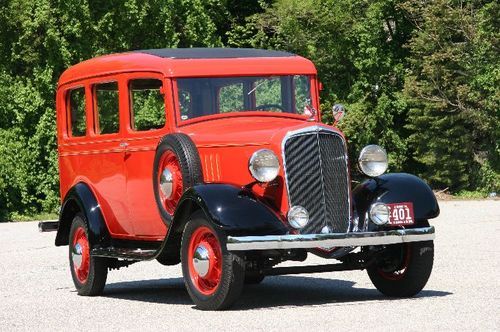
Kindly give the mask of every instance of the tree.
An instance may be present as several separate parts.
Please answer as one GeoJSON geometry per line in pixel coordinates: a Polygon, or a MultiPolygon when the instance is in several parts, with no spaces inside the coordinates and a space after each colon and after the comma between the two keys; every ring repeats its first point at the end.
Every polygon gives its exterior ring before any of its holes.
{"type": "Polygon", "coordinates": [[[499,93],[498,89],[500,76],[498,54],[498,17],[493,13],[498,13],[498,6],[497,2],[459,1],[451,1],[443,0],[428,2],[412,1],[405,2],[402,6],[415,27],[415,32],[408,46],[411,52],[411,63],[410,70],[406,78],[404,92],[411,107],[407,128],[412,132],[408,140],[413,152],[414,168],[435,187],[448,188],[454,191],[469,189],[498,190],[499,183],[498,146],[499,93]]]}
{"type": "Polygon", "coordinates": [[[350,141],[351,158],[355,158],[364,144],[377,143],[386,147],[389,152],[392,170],[401,170],[406,159],[406,129],[401,125],[405,123],[406,105],[400,93],[403,88],[407,51],[403,46],[409,39],[411,30],[402,10],[396,6],[398,1],[381,0],[366,2],[351,0],[330,1],[316,0],[280,0],[271,5],[263,5],[264,12],[249,17],[245,25],[236,28],[230,32],[229,45],[280,49],[290,51],[311,59],[318,68],[319,76],[325,87],[322,93],[323,113],[326,121],[331,121],[330,109],[333,104],[341,102],[347,105],[348,113],[345,122],[341,125],[350,141]]]}
{"type": "Polygon", "coordinates": [[[122,1],[114,0],[41,0],[37,1],[17,0],[7,0],[2,2],[0,11],[0,141],[3,147],[0,151],[0,221],[7,219],[12,212],[31,213],[56,210],[59,203],[57,165],[57,153],[55,137],[55,109],[54,98],[57,80],[64,69],[74,64],[97,55],[146,48],[206,46],[222,46],[222,39],[218,30],[223,18],[228,18],[224,1],[182,0],[151,0],[147,1],[131,0],[122,1]]]}

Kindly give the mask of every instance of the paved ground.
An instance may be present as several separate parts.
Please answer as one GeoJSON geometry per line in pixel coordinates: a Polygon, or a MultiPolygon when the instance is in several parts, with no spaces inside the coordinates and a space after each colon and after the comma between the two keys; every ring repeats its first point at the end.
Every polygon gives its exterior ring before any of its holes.
{"type": "MultiPolygon", "coordinates": [[[[287,330],[297,331],[370,330],[398,331],[403,330],[419,331],[430,330],[500,330],[500,248],[500,201],[441,202],[442,215],[433,222],[437,230],[435,267],[427,287],[416,298],[399,300],[386,299],[376,291],[363,271],[293,276],[268,277],[261,285],[247,287],[238,303],[232,310],[223,312],[204,312],[194,309],[183,284],[179,266],[165,267],[155,262],[141,263],[110,273],[104,296],[92,298],[79,297],[74,290],[68,268],[67,247],[57,248],[53,246],[54,233],[39,234],[35,223],[0,224],[0,331],[23,330],[149,330],[231,331],[250,330],[280,331],[287,330]]],[[[321,262],[316,257],[307,262],[321,262]]]]}

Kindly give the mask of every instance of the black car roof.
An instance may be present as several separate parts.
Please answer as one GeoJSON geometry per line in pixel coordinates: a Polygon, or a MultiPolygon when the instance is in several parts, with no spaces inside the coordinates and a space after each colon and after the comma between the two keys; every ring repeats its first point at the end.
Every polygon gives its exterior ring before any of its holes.
{"type": "Polygon", "coordinates": [[[164,58],[181,59],[206,59],[229,58],[242,58],[265,57],[288,57],[295,56],[295,54],[283,51],[243,48],[165,48],[161,49],[156,49],[138,50],[134,52],[148,54],[164,58]]]}

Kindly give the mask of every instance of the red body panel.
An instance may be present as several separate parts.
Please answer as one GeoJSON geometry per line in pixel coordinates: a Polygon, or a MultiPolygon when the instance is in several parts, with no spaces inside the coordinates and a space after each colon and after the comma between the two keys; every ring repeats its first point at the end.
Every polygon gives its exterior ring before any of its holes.
{"type": "MultiPolygon", "coordinates": [[[[320,125],[318,113],[316,120],[311,121],[300,115],[259,112],[245,112],[201,117],[181,123],[179,112],[176,108],[175,77],[257,75],[281,75],[302,74],[311,75],[311,94],[313,106],[319,110],[319,101],[315,67],[310,61],[298,56],[279,58],[188,59],[168,59],[142,53],[129,53],[101,57],[83,62],[65,71],[60,78],[57,96],[57,110],[61,199],[78,181],[87,183],[97,198],[111,235],[116,238],[150,240],[162,240],[167,230],[159,214],[153,194],[152,171],[155,150],[160,138],[169,133],[179,132],[189,135],[197,146],[202,164],[204,181],[208,183],[226,183],[246,185],[254,181],[248,169],[248,160],[255,151],[264,148],[273,150],[283,166],[281,141],[288,132],[312,125],[320,125]],[[130,110],[128,92],[128,81],[134,78],[155,78],[163,81],[166,112],[166,126],[161,129],[137,132],[130,127],[130,110]],[[92,92],[92,84],[117,80],[119,87],[120,132],[115,134],[98,135],[95,130],[96,115],[92,92]],[[65,100],[68,89],[82,86],[86,88],[86,109],[87,135],[83,137],[70,137],[67,127],[68,119],[65,100]]],[[[265,196],[281,215],[286,215],[288,203],[282,167],[278,179],[270,184],[257,184],[252,188],[258,195],[265,196]]]]}

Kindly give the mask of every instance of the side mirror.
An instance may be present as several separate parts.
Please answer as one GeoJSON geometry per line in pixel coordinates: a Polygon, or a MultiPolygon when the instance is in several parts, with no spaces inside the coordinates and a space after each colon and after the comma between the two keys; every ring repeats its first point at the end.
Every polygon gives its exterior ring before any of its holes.
{"type": "Polygon", "coordinates": [[[343,118],[344,117],[346,112],[344,106],[341,104],[335,104],[332,109],[332,112],[334,121],[333,125],[335,125],[339,123],[343,118]]]}

